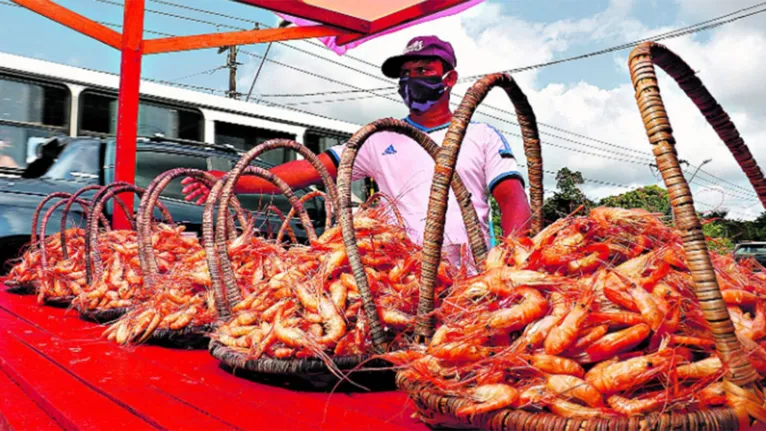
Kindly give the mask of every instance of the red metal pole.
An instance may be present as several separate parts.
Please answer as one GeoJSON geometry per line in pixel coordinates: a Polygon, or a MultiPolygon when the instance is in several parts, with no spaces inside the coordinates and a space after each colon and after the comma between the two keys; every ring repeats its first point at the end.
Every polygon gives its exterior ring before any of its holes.
{"type": "MultiPolygon", "coordinates": [[[[133,184],[135,180],[137,126],[139,102],[139,91],[143,42],[144,0],[124,0],[124,12],[119,93],[117,135],[115,169],[115,181],[123,181],[133,184]]],[[[114,206],[113,228],[118,229],[129,229],[128,217],[121,210],[114,206]]],[[[120,196],[129,210],[133,208],[134,196],[128,192],[120,196]]]]}

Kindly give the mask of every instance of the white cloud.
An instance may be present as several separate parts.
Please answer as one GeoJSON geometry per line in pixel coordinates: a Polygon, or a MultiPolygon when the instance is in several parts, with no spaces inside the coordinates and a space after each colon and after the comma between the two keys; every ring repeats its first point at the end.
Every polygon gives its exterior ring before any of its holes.
{"type": "MultiPolygon", "coordinates": [[[[543,140],[560,147],[543,145],[545,169],[556,170],[563,166],[582,171],[585,177],[628,186],[655,184],[659,182],[646,160],[651,151],[636,104],[626,64],[628,51],[614,53],[616,69],[624,78],[624,83],[611,88],[600,88],[599,82],[587,80],[573,84],[539,81],[539,71],[533,70],[515,76],[529,98],[540,122],[640,152],[609,146],[541,126],[543,140]],[[628,159],[645,163],[641,165],[616,161],[612,158],[628,159]],[[580,143],[567,142],[550,134],[575,140],[580,143]],[[582,152],[597,153],[605,157],[596,157],[582,152]],[[570,151],[559,147],[575,148],[579,151],[570,151]]],[[[609,46],[618,41],[631,40],[667,31],[672,28],[650,28],[632,17],[632,0],[613,0],[607,9],[587,19],[544,23],[528,22],[506,13],[496,3],[485,3],[463,14],[431,22],[371,41],[351,51],[351,55],[379,65],[387,57],[399,53],[411,37],[424,34],[436,34],[452,43],[458,55],[458,70],[465,76],[549,61],[566,55],[567,49],[575,45],[609,46]]],[[[766,26],[753,25],[759,18],[749,18],[714,30],[703,38],[688,36],[667,41],[667,45],[687,61],[734,120],[757,160],[766,165],[766,145],[759,145],[766,137],[766,86],[762,85],[762,71],[766,65],[766,26]]],[[[762,208],[752,198],[752,189],[729,152],[696,108],[666,74],[660,72],[660,85],[678,144],[679,157],[696,165],[709,158],[714,160],[704,169],[727,182],[722,182],[701,171],[694,183],[701,210],[723,206],[737,211],[736,216],[757,215],[762,208]]],[[[392,90],[394,102],[373,98],[335,103],[310,104],[296,107],[359,123],[365,123],[380,117],[407,115],[397,95],[392,90]]],[[[349,88],[267,63],[255,93],[295,93],[341,90],[349,88]]],[[[374,79],[275,44],[271,58],[362,88],[372,88],[396,84],[374,79]]],[[[682,21],[672,27],[686,25],[749,5],[750,1],[677,0],[682,21]]],[[[304,43],[292,42],[296,46],[371,73],[379,73],[376,69],[304,43]]],[[[586,183],[585,190],[593,199],[624,191],[621,187],[586,183]]],[[[512,111],[512,106],[501,91],[493,91],[485,103],[512,111]]],[[[366,96],[361,94],[295,99],[274,99],[279,103],[366,96]]],[[[242,68],[242,85],[247,86],[258,61],[252,61],[242,68]]],[[[509,132],[519,133],[517,126],[490,120],[494,125],[509,132]]],[[[521,139],[509,136],[515,154],[522,155],[521,139]]],[[[515,117],[484,109],[490,113],[515,122],[515,117]]],[[[554,187],[553,175],[546,175],[546,187],[554,187]]],[[[455,88],[455,94],[463,94],[468,85],[455,88]]],[[[476,120],[488,120],[478,115],[476,120]]]]}

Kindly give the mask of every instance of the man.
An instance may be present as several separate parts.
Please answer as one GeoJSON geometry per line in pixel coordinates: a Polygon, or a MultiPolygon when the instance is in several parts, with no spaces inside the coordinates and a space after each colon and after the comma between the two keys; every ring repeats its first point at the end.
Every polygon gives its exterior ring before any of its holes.
{"type": "MultiPolygon", "coordinates": [[[[469,191],[486,237],[488,237],[489,201],[490,193],[497,201],[502,213],[502,227],[505,233],[526,231],[530,217],[530,210],[524,190],[523,181],[510,147],[502,135],[488,124],[470,123],[459,156],[456,169],[469,191]]],[[[382,73],[388,77],[399,79],[399,92],[411,112],[405,121],[429,135],[438,144],[442,143],[451,120],[450,93],[458,78],[455,55],[451,45],[434,36],[423,36],[411,39],[402,55],[390,58],[382,65],[382,73]]],[[[359,152],[355,164],[353,180],[372,177],[382,192],[394,198],[406,222],[409,236],[416,242],[422,244],[429,195],[435,166],[433,160],[416,142],[404,136],[389,132],[381,132],[370,137],[359,152]]],[[[445,249],[452,260],[458,256],[459,246],[469,241],[454,193],[450,192],[445,231],[445,249]]],[[[275,167],[270,170],[294,188],[301,188],[320,183],[319,175],[307,161],[298,160],[275,167]]],[[[241,179],[235,187],[235,193],[279,193],[275,186],[259,178],[248,176],[241,179]]],[[[204,203],[209,190],[191,178],[184,179],[186,199],[204,203]]],[[[338,145],[318,156],[334,178],[344,145],[338,145]]],[[[212,172],[219,178],[223,172],[212,172]]]]}

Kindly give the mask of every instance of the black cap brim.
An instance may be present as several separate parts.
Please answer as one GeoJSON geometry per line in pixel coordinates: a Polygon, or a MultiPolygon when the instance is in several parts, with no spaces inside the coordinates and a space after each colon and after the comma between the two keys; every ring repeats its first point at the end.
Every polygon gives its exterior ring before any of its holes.
{"type": "Polygon", "coordinates": [[[406,55],[399,55],[387,59],[383,64],[381,68],[382,72],[386,77],[393,78],[400,78],[401,69],[402,65],[407,61],[412,60],[416,56],[406,55]]]}

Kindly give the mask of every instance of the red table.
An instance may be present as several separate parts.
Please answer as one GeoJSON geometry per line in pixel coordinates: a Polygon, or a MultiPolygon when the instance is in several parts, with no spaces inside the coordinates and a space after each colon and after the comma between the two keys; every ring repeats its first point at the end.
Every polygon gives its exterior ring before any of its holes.
{"type": "Polygon", "coordinates": [[[34,429],[133,430],[158,429],[428,429],[410,417],[412,409],[404,394],[395,392],[346,394],[306,393],[260,384],[236,377],[219,368],[217,360],[204,351],[189,351],[150,346],[121,347],[100,338],[103,327],[81,320],[76,311],[38,306],[34,296],[20,296],[1,291],[0,296],[0,429],[30,430],[34,429]]]}

